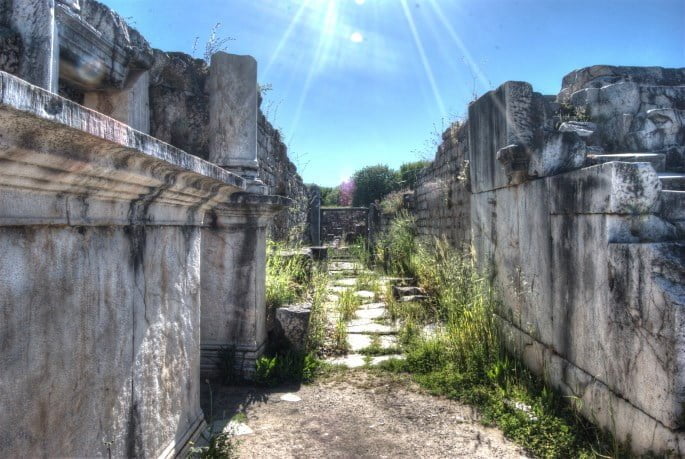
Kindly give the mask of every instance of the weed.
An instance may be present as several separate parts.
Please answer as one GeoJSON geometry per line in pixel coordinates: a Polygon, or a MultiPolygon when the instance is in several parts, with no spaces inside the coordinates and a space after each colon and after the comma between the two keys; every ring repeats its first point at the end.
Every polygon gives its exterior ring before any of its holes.
{"type": "Polygon", "coordinates": [[[344,354],[348,352],[349,347],[347,341],[347,326],[346,321],[340,315],[336,321],[334,330],[333,335],[333,350],[339,353],[344,354]]]}
{"type": "Polygon", "coordinates": [[[293,350],[272,356],[265,356],[261,357],[256,361],[254,378],[256,383],[265,386],[274,386],[285,383],[289,383],[310,382],[325,369],[326,365],[310,353],[298,352],[293,350]]]}
{"type": "Polygon", "coordinates": [[[413,277],[414,273],[414,267],[413,254],[415,253],[417,246],[415,226],[415,220],[413,216],[405,211],[400,211],[392,222],[389,228],[385,233],[380,235],[376,243],[374,257],[376,263],[384,269],[386,273],[390,273],[404,277],[413,277]]]}
{"type": "MultiPolygon", "coordinates": [[[[458,399],[479,407],[485,423],[499,426],[507,436],[523,446],[537,457],[597,457],[603,454],[621,455],[625,452],[611,442],[611,438],[580,416],[577,408],[531,373],[517,360],[506,353],[495,315],[499,305],[486,277],[478,273],[471,258],[452,248],[444,241],[437,240],[430,244],[415,244],[413,256],[406,257],[399,272],[407,274],[407,266],[432,299],[425,303],[401,303],[389,301],[390,315],[403,323],[399,337],[406,355],[406,361],[385,361],[379,367],[389,371],[411,373],[416,381],[430,392],[458,399]],[[440,323],[441,327],[430,338],[422,337],[422,323],[440,323]]],[[[412,245],[405,240],[409,230],[392,232],[392,227],[388,237],[398,236],[400,241],[386,240],[384,246],[412,245]]],[[[398,266],[396,258],[393,266],[398,266]]]]}
{"type": "Polygon", "coordinates": [[[269,240],[267,255],[266,278],[266,299],[267,307],[272,311],[276,308],[302,300],[307,292],[307,286],[310,280],[311,270],[311,260],[305,256],[301,255],[296,249],[286,250],[284,245],[269,240]]]}
{"type": "Polygon", "coordinates": [[[402,350],[398,347],[383,347],[381,343],[380,337],[377,335],[373,335],[370,342],[369,346],[358,351],[360,354],[368,356],[376,356],[387,355],[400,354],[402,350]]]}
{"type": "Polygon", "coordinates": [[[306,348],[311,353],[318,354],[324,346],[326,335],[326,326],[327,322],[325,305],[328,294],[327,288],[328,280],[328,276],[325,269],[315,271],[312,277],[312,281],[310,286],[311,296],[311,308],[306,348]]]}
{"type": "Polygon", "coordinates": [[[338,312],[341,318],[346,322],[354,318],[357,310],[362,303],[361,298],[357,295],[355,290],[350,289],[345,289],[340,295],[338,301],[338,312]]]}
{"type": "Polygon", "coordinates": [[[209,388],[210,404],[209,429],[202,433],[202,435],[208,443],[208,446],[197,447],[192,442],[189,449],[189,458],[212,459],[229,459],[237,457],[237,452],[238,442],[234,441],[230,433],[226,432],[214,432],[214,426],[213,403],[213,393],[209,380],[204,380],[209,388]]]}

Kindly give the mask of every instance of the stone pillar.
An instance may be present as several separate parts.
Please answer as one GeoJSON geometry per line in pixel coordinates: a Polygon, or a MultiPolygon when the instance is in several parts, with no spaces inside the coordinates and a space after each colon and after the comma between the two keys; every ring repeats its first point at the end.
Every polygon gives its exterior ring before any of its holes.
{"type": "Polygon", "coordinates": [[[2,9],[2,22],[20,35],[23,46],[23,50],[16,75],[32,84],[55,93],[57,92],[59,75],[59,46],[55,15],[54,0],[14,0],[10,6],[5,5],[2,9]]]}
{"type": "Polygon", "coordinates": [[[240,374],[248,377],[253,373],[255,360],[264,352],[267,338],[265,291],[266,273],[266,242],[267,226],[273,216],[288,200],[280,197],[249,194],[241,194],[232,196],[231,201],[216,208],[209,215],[209,226],[203,229],[201,273],[202,279],[201,333],[202,373],[209,375],[216,373],[219,351],[223,348],[235,350],[235,367],[240,374]]]}
{"type": "Polygon", "coordinates": [[[321,226],[320,210],[321,204],[321,193],[319,188],[315,185],[311,187],[309,204],[310,240],[313,246],[321,246],[321,234],[320,236],[321,226]]]}
{"type": "Polygon", "coordinates": [[[209,102],[209,161],[246,178],[249,183],[248,191],[266,195],[266,187],[258,180],[257,139],[258,101],[257,72],[257,62],[253,57],[236,55],[219,52],[212,56],[208,82],[209,102]]]}
{"type": "Polygon", "coordinates": [[[90,108],[107,115],[130,126],[149,135],[150,126],[149,87],[150,82],[149,71],[145,71],[134,77],[130,77],[131,82],[129,86],[123,90],[101,91],[94,91],[85,93],[84,102],[84,106],[90,108]]]}

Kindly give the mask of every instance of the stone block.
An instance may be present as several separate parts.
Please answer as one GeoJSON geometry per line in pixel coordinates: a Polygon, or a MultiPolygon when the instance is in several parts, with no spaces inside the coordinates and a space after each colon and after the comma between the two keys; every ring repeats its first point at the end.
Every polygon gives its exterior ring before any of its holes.
{"type": "Polygon", "coordinates": [[[207,86],[209,97],[209,161],[237,172],[250,171],[255,175],[258,168],[257,157],[257,119],[258,115],[257,62],[253,57],[235,55],[222,52],[213,54],[207,86]]]}
{"type": "Polygon", "coordinates": [[[551,207],[549,211],[553,214],[567,214],[565,215],[594,213],[607,214],[639,214],[657,211],[659,206],[659,194],[661,186],[658,176],[651,164],[643,163],[633,163],[611,162],[560,175],[546,178],[550,194],[551,207]]]}
{"type": "Polygon", "coordinates": [[[298,351],[305,351],[306,349],[309,324],[309,320],[311,312],[311,304],[299,304],[278,308],[275,315],[277,323],[277,337],[274,344],[280,343],[283,339],[283,343],[292,349],[298,351]]]}

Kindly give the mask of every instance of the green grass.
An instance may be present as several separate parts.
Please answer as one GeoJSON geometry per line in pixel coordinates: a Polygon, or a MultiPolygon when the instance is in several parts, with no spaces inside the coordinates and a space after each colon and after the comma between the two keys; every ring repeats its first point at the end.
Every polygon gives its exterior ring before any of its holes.
{"type": "Polygon", "coordinates": [[[259,358],[256,362],[254,379],[257,384],[270,387],[286,383],[307,383],[312,381],[317,376],[325,372],[328,365],[311,353],[299,352],[290,350],[273,356],[264,356],[259,358]]]}
{"type": "Polygon", "coordinates": [[[297,248],[289,250],[281,243],[269,241],[267,249],[266,278],[266,300],[267,308],[272,311],[281,306],[298,302],[304,299],[307,293],[312,270],[311,261],[308,257],[297,253],[297,248]]]}
{"type": "Polygon", "coordinates": [[[580,416],[577,404],[553,390],[507,353],[496,321],[497,299],[485,278],[478,273],[471,259],[442,241],[419,245],[413,238],[410,218],[402,217],[392,225],[376,255],[391,274],[415,277],[431,298],[426,303],[399,303],[386,293],[391,318],[399,320],[402,325],[399,337],[406,356],[405,360],[388,360],[379,366],[388,371],[410,373],[413,379],[433,394],[454,398],[478,407],[486,424],[499,426],[507,437],[515,441],[537,457],[561,458],[574,457],[618,457],[626,453],[606,434],[580,416]],[[429,338],[422,335],[422,327],[428,323],[442,325],[429,338]],[[404,247],[406,252],[397,251],[396,247],[404,247]]]}
{"type": "Polygon", "coordinates": [[[309,287],[310,294],[311,308],[307,340],[307,351],[316,355],[320,354],[325,345],[326,335],[327,316],[325,305],[328,295],[327,286],[329,281],[329,277],[325,269],[316,269],[311,278],[311,283],[309,287]]]}
{"type": "Polygon", "coordinates": [[[337,309],[340,316],[344,321],[349,321],[355,317],[356,312],[362,303],[361,298],[357,295],[355,290],[347,288],[341,293],[338,300],[337,309]]]}

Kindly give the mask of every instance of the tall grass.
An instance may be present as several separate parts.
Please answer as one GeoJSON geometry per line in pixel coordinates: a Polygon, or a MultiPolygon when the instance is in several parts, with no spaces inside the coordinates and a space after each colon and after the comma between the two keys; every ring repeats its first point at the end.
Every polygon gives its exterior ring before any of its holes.
{"type": "Polygon", "coordinates": [[[507,354],[497,320],[498,301],[487,279],[478,272],[471,257],[440,240],[419,243],[414,237],[411,219],[406,216],[394,221],[381,247],[391,273],[404,276],[411,275],[429,295],[430,301],[423,303],[407,303],[389,302],[390,314],[404,324],[400,336],[406,355],[404,363],[393,361],[386,364],[387,370],[411,372],[416,381],[433,393],[451,397],[479,406],[484,422],[498,425],[504,433],[537,457],[597,457],[622,454],[600,430],[580,417],[576,408],[529,371],[516,358],[507,354]],[[421,332],[425,324],[438,324],[433,333],[427,335],[421,332]]]}
{"type": "Polygon", "coordinates": [[[415,225],[415,218],[406,211],[400,211],[386,232],[378,237],[374,250],[374,259],[376,264],[384,269],[386,273],[389,273],[404,277],[414,277],[414,262],[413,258],[417,248],[415,225]]]}
{"type": "Polygon", "coordinates": [[[311,260],[305,256],[298,253],[298,249],[288,249],[281,243],[269,241],[267,245],[266,280],[266,305],[270,310],[302,300],[306,295],[311,273],[311,260]]]}

